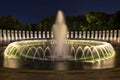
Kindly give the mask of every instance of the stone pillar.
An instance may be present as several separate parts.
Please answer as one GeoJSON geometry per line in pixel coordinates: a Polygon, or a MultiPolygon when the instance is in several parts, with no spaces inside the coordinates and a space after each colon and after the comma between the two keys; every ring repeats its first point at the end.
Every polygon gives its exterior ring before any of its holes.
{"type": "Polygon", "coordinates": [[[49,31],[47,31],[47,37],[45,38],[50,38],[49,35],[49,31]]]}
{"type": "Polygon", "coordinates": [[[51,33],[51,38],[53,38],[53,30],[51,33]]]}
{"type": "Polygon", "coordinates": [[[86,32],[87,36],[87,39],[90,39],[90,31],[86,31],[87,33],[86,32]]]}
{"type": "Polygon", "coordinates": [[[77,31],[75,31],[75,38],[77,38],[77,31]]]}
{"type": "Polygon", "coordinates": [[[86,31],[82,31],[82,33],[83,37],[81,37],[85,39],[86,37],[86,31]]]}
{"type": "Polygon", "coordinates": [[[33,38],[33,31],[30,31],[31,37],[32,40],[33,38]]]}
{"type": "Polygon", "coordinates": [[[109,30],[107,30],[106,33],[106,40],[109,40],[109,30]]]}
{"type": "Polygon", "coordinates": [[[34,31],[34,37],[36,40],[37,36],[37,31],[34,31]]]}
{"type": "Polygon", "coordinates": [[[39,38],[41,38],[41,31],[39,31],[39,38]]]}
{"type": "Polygon", "coordinates": [[[103,37],[102,35],[103,38],[101,39],[105,40],[105,31],[103,31],[103,37]]]}
{"type": "Polygon", "coordinates": [[[30,31],[26,31],[26,39],[30,39],[29,32],[30,31]]]}
{"type": "Polygon", "coordinates": [[[11,35],[13,41],[14,39],[14,32],[15,31],[11,30],[11,35]]]}
{"type": "Polygon", "coordinates": [[[43,31],[43,38],[47,37],[46,36],[45,31],[43,31]]]}
{"type": "Polygon", "coordinates": [[[91,39],[94,39],[94,31],[91,31],[91,39]]]}
{"type": "Polygon", "coordinates": [[[116,41],[117,37],[117,30],[114,30],[114,41],[116,41]]]}
{"type": "Polygon", "coordinates": [[[25,39],[25,31],[21,31],[24,33],[22,33],[23,37],[22,39],[25,39]]]}
{"type": "Polygon", "coordinates": [[[83,32],[79,31],[79,38],[82,38],[82,33],[83,32]]]}
{"type": "Polygon", "coordinates": [[[94,31],[94,39],[97,39],[98,35],[98,31],[94,31]]]}
{"type": "Polygon", "coordinates": [[[21,31],[19,31],[19,39],[21,40],[22,39],[21,35],[21,31]]]}
{"type": "Polygon", "coordinates": [[[3,30],[4,41],[6,41],[7,40],[6,35],[6,30],[3,30]]]}
{"type": "Polygon", "coordinates": [[[71,31],[71,38],[75,37],[73,35],[73,31],[71,31]]]}
{"type": "Polygon", "coordinates": [[[102,34],[100,30],[99,32],[99,39],[101,40],[102,35],[101,37],[102,34]]]}
{"type": "Polygon", "coordinates": [[[18,34],[16,29],[15,31],[15,35],[14,35],[16,40],[18,40],[18,34]]]}

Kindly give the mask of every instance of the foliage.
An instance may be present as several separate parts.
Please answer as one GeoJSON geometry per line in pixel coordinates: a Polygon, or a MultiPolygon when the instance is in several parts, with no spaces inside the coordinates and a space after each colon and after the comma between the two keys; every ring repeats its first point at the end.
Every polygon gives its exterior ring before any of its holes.
{"type": "MultiPolygon", "coordinates": [[[[66,16],[66,24],[68,28],[69,31],[80,30],[103,30],[114,29],[112,30],[116,29],[120,29],[120,11],[115,12],[117,13],[112,14],[108,14],[104,12],[90,12],[84,16],[85,15],[73,16],[66,16]]],[[[54,25],[55,20],[55,16],[53,16],[43,19],[40,23],[36,24],[24,24],[20,23],[20,22],[16,17],[12,16],[4,16],[0,18],[0,29],[21,30],[31,30],[36,31],[40,30],[51,31],[52,27],[53,23],[54,25]]]]}
{"type": "Polygon", "coordinates": [[[18,20],[13,16],[3,16],[5,17],[1,17],[0,20],[0,29],[15,29],[15,26],[18,26],[20,24],[18,20]]]}

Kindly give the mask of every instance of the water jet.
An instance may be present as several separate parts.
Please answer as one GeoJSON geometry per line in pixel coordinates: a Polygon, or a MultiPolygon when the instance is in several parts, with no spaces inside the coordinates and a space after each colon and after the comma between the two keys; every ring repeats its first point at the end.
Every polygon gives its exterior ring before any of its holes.
{"type": "Polygon", "coordinates": [[[53,24],[53,29],[52,27],[53,35],[53,39],[49,39],[49,40],[46,39],[30,40],[17,41],[9,44],[5,50],[4,52],[4,56],[5,58],[20,59],[24,60],[31,59],[34,61],[34,60],[47,61],[56,61],[60,62],[65,61],[76,61],[89,63],[93,63],[108,60],[106,59],[110,59],[115,56],[115,51],[111,44],[105,41],[92,40],[88,40],[72,39],[67,39],[67,32],[68,32],[63,13],[61,10],[59,10],[56,19],[55,24],[53,24]]]}

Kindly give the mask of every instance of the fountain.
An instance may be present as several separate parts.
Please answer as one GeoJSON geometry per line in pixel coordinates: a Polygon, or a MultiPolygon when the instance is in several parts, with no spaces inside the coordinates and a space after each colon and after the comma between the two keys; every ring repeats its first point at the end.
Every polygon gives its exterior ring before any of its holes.
{"type": "Polygon", "coordinates": [[[103,61],[109,59],[115,55],[115,51],[111,44],[107,42],[94,40],[81,40],[67,39],[67,28],[65,24],[64,16],[62,12],[63,11],[58,11],[58,12],[55,24],[53,26],[52,30],[54,35],[54,39],[46,40],[47,39],[37,40],[29,40],[17,41],[12,43],[8,45],[4,52],[4,57],[7,58],[16,58],[25,60],[29,59],[38,60],[47,61],[45,60],[52,61],[72,61],[89,62],[94,62],[103,61]]]}
{"type": "Polygon", "coordinates": [[[67,38],[67,28],[65,24],[64,16],[62,12],[63,11],[58,11],[58,12],[55,24],[53,26],[52,30],[53,30],[55,42],[56,48],[54,51],[56,52],[56,56],[55,57],[57,60],[61,58],[63,59],[64,57],[64,59],[68,57],[68,53],[66,43],[65,43],[67,39],[66,36],[67,38]]]}

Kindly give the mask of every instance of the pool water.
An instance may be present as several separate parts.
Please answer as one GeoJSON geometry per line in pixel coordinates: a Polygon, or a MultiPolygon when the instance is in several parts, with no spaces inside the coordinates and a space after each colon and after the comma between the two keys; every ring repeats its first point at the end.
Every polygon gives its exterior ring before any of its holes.
{"type": "Polygon", "coordinates": [[[113,68],[120,67],[120,48],[119,44],[115,45],[117,44],[113,44],[113,46],[116,52],[116,56],[109,59],[107,59],[103,61],[92,63],[83,62],[75,61],[48,61],[32,60],[30,59],[26,60],[14,59],[8,58],[4,58],[3,53],[5,48],[6,48],[5,46],[0,48],[1,53],[0,56],[0,67],[7,68],[23,69],[32,70],[84,70],[88,69],[86,70],[91,69],[100,69],[113,68]]]}

